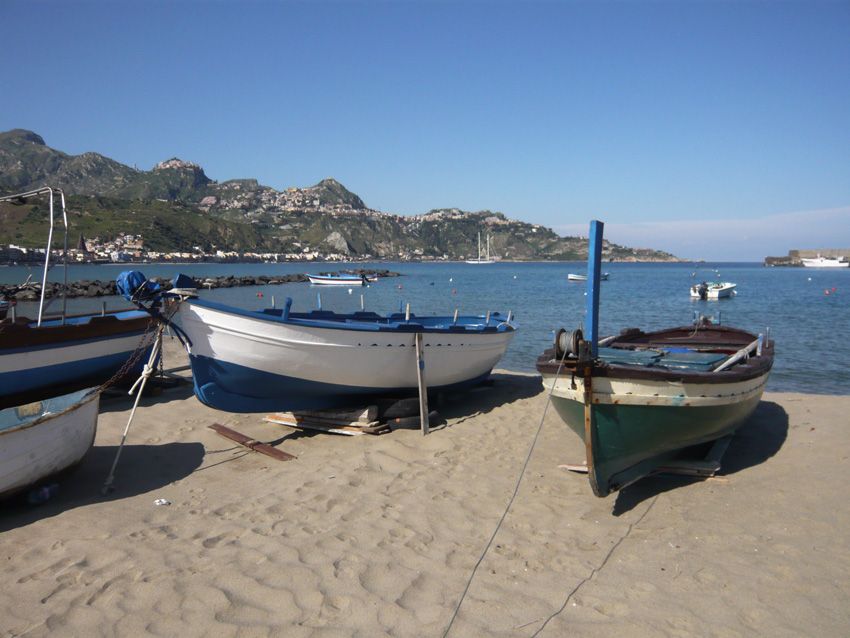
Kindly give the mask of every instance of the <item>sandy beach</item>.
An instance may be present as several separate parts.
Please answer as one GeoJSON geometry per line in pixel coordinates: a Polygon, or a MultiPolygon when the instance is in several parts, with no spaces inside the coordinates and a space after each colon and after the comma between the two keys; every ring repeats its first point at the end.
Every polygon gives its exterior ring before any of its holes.
{"type": "MultiPolygon", "coordinates": [[[[516,497],[486,555],[469,580],[511,498],[544,412],[546,393],[538,376],[497,370],[493,387],[478,389],[438,406],[448,425],[424,438],[417,429],[401,429],[385,435],[352,437],[304,432],[263,422],[261,416],[218,412],[200,404],[186,385],[143,399],[116,473],[113,493],[100,495],[132,404],[128,397],[103,399],[96,445],[76,472],[62,480],[58,495],[40,507],[4,504],[0,513],[0,636],[162,635],[167,636],[443,636],[462,598],[448,636],[846,636],[850,631],[850,514],[844,490],[850,476],[847,427],[850,397],[767,393],[750,422],[733,438],[719,476],[702,481],[670,477],[648,478],[605,500],[593,496],[586,478],[558,466],[583,461],[583,445],[549,409],[516,497]],[[207,428],[218,422],[298,456],[282,463],[239,447],[207,428]]],[[[171,342],[166,366],[180,364],[180,353],[171,342]]]]}

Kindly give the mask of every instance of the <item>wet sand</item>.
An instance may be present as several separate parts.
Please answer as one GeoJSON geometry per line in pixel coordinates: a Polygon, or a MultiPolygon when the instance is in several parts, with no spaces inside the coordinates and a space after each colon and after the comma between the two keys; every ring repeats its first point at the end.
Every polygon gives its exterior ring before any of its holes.
{"type": "MultiPolygon", "coordinates": [[[[103,399],[96,445],[76,472],[62,480],[58,496],[40,507],[0,504],[0,635],[331,636],[442,636],[480,557],[506,508],[541,420],[547,398],[538,376],[500,371],[493,387],[472,391],[439,407],[448,425],[424,438],[417,429],[401,429],[385,435],[352,437],[306,433],[262,422],[261,415],[234,415],[206,408],[183,386],[143,400],[117,470],[112,494],[100,494],[132,405],[127,398],[103,399]],[[218,422],[298,456],[282,463],[237,446],[206,428],[218,422]]],[[[850,631],[850,516],[845,490],[850,474],[847,426],[850,397],[767,393],[752,419],[731,442],[720,476],[705,481],[653,476],[603,500],[593,496],[586,478],[558,466],[583,460],[583,446],[550,409],[512,507],[471,581],[449,636],[798,636],[846,636],[850,631]]],[[[180,364],[173,344],[169,343],[167,366],[180,364]]]]}

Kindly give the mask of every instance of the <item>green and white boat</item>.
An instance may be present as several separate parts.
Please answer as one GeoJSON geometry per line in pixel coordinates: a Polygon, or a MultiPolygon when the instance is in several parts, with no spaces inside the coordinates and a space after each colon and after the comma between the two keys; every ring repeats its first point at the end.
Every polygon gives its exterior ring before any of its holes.
{"type": "Polygon", "coordinates": [[[701,317],[693,325],[652,332],[629,329],[616,336],[598,339],[599,285],[601,278],[602,222],[592,221],[589,237],[587,312],[587,338],[580,331],[558,331],[554,346],[538,358],[536,368],[543,375],[544,386],[551,389],[552,403],[565,423],[585,441],[586,469],[595,495],[603,497],[665,467],[684,449],[728,437],[749,418],[761,399],[773,363],[774,349],[772,340],[735,328],[717,325],[701,317]]]}
{"type": "Polygon", "coordinates": [[[565,423],[585,441],[588,475],[595,495],[605,496],[663,467],[685,448],[717,440],[733,432],[751,415],[761,398],[773,361],[773,343],[757,337],[743,330],[704,323],[648,333],[637,330],[627,330],[598,349],[597,357],[583,361],[577,353],[566,353],[558,346],[545,352],[537,361],[537,368],[543,376],[545,387],[552,388],[553,405],[565,423]],[[726,368],[718,369],[736,357],[726,368]]]}

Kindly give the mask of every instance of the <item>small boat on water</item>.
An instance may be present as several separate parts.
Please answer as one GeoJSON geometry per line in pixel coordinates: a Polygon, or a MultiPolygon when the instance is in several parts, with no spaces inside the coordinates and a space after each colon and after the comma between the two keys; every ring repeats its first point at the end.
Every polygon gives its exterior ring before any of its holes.
{"type": "Polygon", "coordinates": [[[168,304],[179,304],[174,317],[190,344],[190,359],[196,396],[210,407],[236,412],[278,411],[332,407],[350,404],[365,396],[405,394],[418,390],[416,339],[421,338],[429,390],[458,388],[485,380],[504,353],[517,328],[510,317],[495,312],[482,316],[417,316],[408,312],[384,316],[371,312],[340,314],[328,311],[293,312],[288,298],[285,307],[248,310],[185,295],[176,300],[165,295],[168,304]]]}
{"type": "Polygon", "coordinates": [[[366,285],[379,279],[376,275],[359,275],[343,273],[320,275],[307,274],[310,283],[316,285],[360,286],[366,285]]]}
{"type": "Polygon", "coordinates": [[[728,298],[737,294],[736,287],[737,284],[730,282],[706,282],[704,281],[698,284],[693,284],[690,288],[690,297],[702,300],[728,298]]]}
{"type": "MultiPolygon", "coordinates": [[[[0,321],[0,408],[18,405],[99,384],[109,380],[139,348],[147,351],[126,371],[128,375],[139,373],[152,343],[143,343],[152,318],[146,312],[134,309],[73,315],[67,314],[64,287],[61,299],[62,308],[58,315],[48,316],[46,311],[52,300],[45,300],[47,274],[50,266],[51,248],[54,226],[54,200],[58,200],[65,227],[65,246],[68,231],[63,192],[59,189],[45,188],[20,194],[0,197],[0,201],[24,201],[33,196],[48,195],[50,226],[37,319],[16,316],[14,310],[0,321]]],[[[67,263],[65,263],[65,280],[67,284],[67,263]]]]}
{"type": "Polygon", "coordinates": [[[96,433],[100,394],[93,387],[76,392],[25,405],[0,410],[0,498],[5,498],[27,489],[62,471],[70,468],[80,462],[91,447],[96,433]]]}
{"type": "MultiPolygon", "coordinates": [[[[537,359],[537,370],[542,374],[545,387],[551,388],[551,401],[564,422],[585,442],[586,466],[594,494],[602,497],[658,470],[686,448],[726,437],[746,421],[759,403],[775,357],[772,341],[746,331],[713,324],[702,319],[694,325],[652,332],[629,329],[614,337],[598,340],[598,286],[588,285],[588,337],[577,331],[558,331],[554,346],[537,359]]],[[[601,222],[591,224],[591,259],[601,259],[601,222]]]]}
{"type": "MultiPolygon", "coordinates": [[[[583,282],[587,282],[587,276],[579,274],[569,273],[567,277],[568,281],[583,282]]],[[[600,280],[609,280],[609,273],[604,272],[600,274],[600,280]]]]}
{"type": "Polygon", "coordinates": [[[844,268],[850,266],[850,263],[842,256],[835,258],[826,258],[819,255],[815,258],[802,258],[801,260],[803,267],[818,268],[844,268]]]}

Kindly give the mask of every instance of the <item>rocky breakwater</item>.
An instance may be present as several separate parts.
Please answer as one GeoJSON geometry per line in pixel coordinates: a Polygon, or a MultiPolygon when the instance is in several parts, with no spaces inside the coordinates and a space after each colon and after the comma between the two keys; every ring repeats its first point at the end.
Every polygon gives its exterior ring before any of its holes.
{"type": "MultiPolygon", "coordinates": [[[[196,279],[199,288],[205,289],[224,288],[244,286],[260,286],[307,282],[307,274],[298,273],[282,275],[204,277],[196,279]]],[[[87,280],[68,282],[67,297],[94,297],[113,296],[118,294],[115,281],[87,280]]],[[[31,283],[24,287],[0,284],[0,299],[13,299],[19,301],[36,301],[40,299],[42,286],[38,283],[31,283]]],[[[341,271],[324,272],[320,274],[336,274],[341,273],[376,276],[380,278],[401,276],[398,273],[382,269],[354,269],[341,271]]],[[[50,298],[62,295],[63,284],[59,282],[48,282],[45,297],[50,298]]],[[[171,280],[154,277],[150,279],[160,284],[163,290],[170,290],[171,280]]]]}

